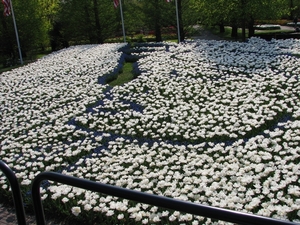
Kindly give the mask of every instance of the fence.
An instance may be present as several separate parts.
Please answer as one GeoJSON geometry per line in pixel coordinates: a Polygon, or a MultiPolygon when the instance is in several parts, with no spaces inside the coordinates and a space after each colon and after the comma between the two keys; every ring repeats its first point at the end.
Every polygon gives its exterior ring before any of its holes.
{"type": "MultiPolygon", "coordinates": [[[[210,218],[239,224],[252,225],[297,225],[291,222],[278,220],[271,218],[264,217],[225,209],[183,201],[161,196],[141,192],[110,185],[99,183],[84,179],[73,177],[52,172],[42,172],[35,177],[32,184],[32,197],[36,218],[37,225],[45,225],[45,221],[44,212],[40,195],[40,185],[43,180],[49,180],[76,187],[92,191],[114,196],[147,204],[192,214],[210,218]]],[[[17,216],[18,224],[26,224],[25,216],[20,189],[16,176],[10,168],[2,161],[0,161],[0,168],[6,176],[11,186],[17,216]]]]}

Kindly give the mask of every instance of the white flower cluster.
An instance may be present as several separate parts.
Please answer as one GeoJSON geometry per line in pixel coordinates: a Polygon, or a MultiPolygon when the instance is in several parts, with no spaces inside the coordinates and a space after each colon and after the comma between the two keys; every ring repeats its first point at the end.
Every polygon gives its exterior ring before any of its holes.
{"type": "MultiPolygon", "coordinates": [[[[54,171],[67,165],[67,158],[85,155],[89,151],[94,148],[91,135],[86,131],[78,129],[70,122],[72,118],[86,111],[88,105],[94,103],[105,96],[103,92],[108,85],[98,84],[98,78],[112,72],[118,66],[121,54],[118,50],[124,44],[107,44],[105,45],[88,45],[71,47],[52,54],[26,66],[1,74],[0,91],[1,89],[0,101],[1,121],[0,125],[1,159],[16,171],[17,177],[21,179],[23,185],[29,185],[36,174],[45,170],[50,170],[54,171]]],[[[5,179],[1,176],[1,183],[5,183],[5,179]]]]}
{"type": "MultiPolygon", "coordinates": [[[[133,48],[131,54],[139,58],[137,63],[142,75],[128,83],[111,89],[97,83],[97,77],[115,70],[121,55],[116,51],[121,45],[108,45],[75,47],[58,53],[36,63],[50,73],[46,76],[20,76],[29,73],[20,68],[17,75],[13,72],[5,75],[9,81],[1,81],[6,92],[1,106],[4,112],[1,139],[1,157],[13,167],[25,186],[39,171],[60,169],[65,174],[183,200],[287,220],[300,221],[300,190],[299,186],[300,124],[299,84],[300,60],[294,55],[300,52],[300,40],[273,40],[269,42],[254,37],[246,43],[219,41],[193,41],[181,44],[163,43],[151,46],[133,48]],[[56,70],[45,69],[54,62],[56,70]],[[42,87],[52,92],[44,92],[36,93],[42,87]]],[[[89,211],[98,212],[114,218],[119,223],[132,219],[141,224],[162,223],[213,224],[210,219],[168,210],[66,186],[52,184],[43,194],[43,199],[49,196],[70,206],[70,212],[77,216],[89,211]]]]}

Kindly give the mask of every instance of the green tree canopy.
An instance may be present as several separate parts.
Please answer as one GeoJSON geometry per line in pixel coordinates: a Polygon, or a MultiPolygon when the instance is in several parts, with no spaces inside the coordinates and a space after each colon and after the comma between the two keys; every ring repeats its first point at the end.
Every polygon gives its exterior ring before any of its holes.
{"type": "MultiPolygon", "coordinates": [[[[254,20],[259,19],[278,19],[282,16],[288,14],[288,5],[286,4],[286,0],[276,0],[272,1],[264,0],[203,0],[195,0],[195,4],[194,7],[198,10],[200,17],[201,22],[208,25],[224,24],[229,25],[235,27],[242,27],[244,31],[245,27],[249,27],[250,35],[253,30],[254,20]]],[[[245,34],[243,31],[243,39],[245,34]]]]}
{"type": "MultiPolygon", "coordinates": [[[[249,28],[249,35],[253,34],[254,30],[254,20],[271,19],[278,19],[284,16],[292,18],[296,16],[300,17],[300,2],[297,0],[275,0],[271,1],[267,0],[173,0],[169,2],[165,0],[122,0],[125,28],[127,36],[139,33],[147,34],[152,31],[155,35],[156,41],[162,41],[166,32],[172,33],[173,36],[177,35],[176,2],[178,3],[178,7],[180,30],[181,35],[180,40],[184,40],[191,31],[192,26],[199,22],[206,25],[219,25],[222,29],[225,25],[233,27],[232,31],[237,31],[238,26],[243,28],[243,38],[245,38],[245,29],[249,28]]],[[[122,37],[122,27],[121,23],[120,10],[113,7],[113,0],[25,0],[12,0],[13,3],[22,51],[25,56],[38,49],[44,49],[51,46],[53,51],[73,44],[94,43],[104,43],[108,38],[122,37]]],[[[1,60],[8,58],[17,58],[17,46],[13,24],[12,17],[1,16],[0,35],[0,44],[1,60]]]]}
{"type": "MultiPolygon", "coordinates": [[[[32,0],[23,1],[21,0],[12,0],[15,18],[18,30],[19,38],[22,51],[24,55],[29,54],[32,50],[48,45],[47,27],[45,18],[43,16],[40,10],[41,6],[38,1],[32,0]]],[[[0,49],[2,58],[5,58],[9,57],[13,58],[17,58],[17,45],[14,27],[13,22],[12,15],[8,16],[1,16],[0,35],[1,42],[0,43],[0,49]]]]}

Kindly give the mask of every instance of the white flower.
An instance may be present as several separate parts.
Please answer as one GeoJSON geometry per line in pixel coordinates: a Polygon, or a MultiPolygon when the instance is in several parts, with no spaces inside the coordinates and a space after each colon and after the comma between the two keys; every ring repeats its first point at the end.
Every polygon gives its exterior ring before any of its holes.
{"type": "MultiPolygon", "coordinates": [[[[138,62],[139,69],[145,71],[136,80],[109,90],[107,84],[98,84],[98,78],[113,71],[119,66],[122,53],[117,51],[122,44],[75,46],[52,54],[35,63],[1,74],[4,82],[0,83],[2,102],[0,106],[3,117],[0,132],[2,150],[0,156],[16,171],[22,185],[29,185],[39,171],[64,169],[63,174],[95,180],[101,182],[163,195],[239,210],[253,210],[258,204],[263,207],[258,213],[262,215],[284,218],[292,211],[298,210],[299,187],[295,187],[299,174],[299,166],[295,164],[299,150],[299,108],[298,99],[299,83],[297,77],[300,72],[297,58],[292,55],[300,51],[300,42],[296,40],[274,40],[267,44],[262,40],[252,37],[247,43],[200,41],[187,42],[183,45],[169,44],[169,52],[165,52],[165,47],[144,47],[149,52],[133,53],[141,58],[138,62]],[[287,111],[294,121],[285,118],[274,127],[268,124],[284,116],[287,111]],[[279,201],[287,207],[276,207],[279,201]],[[101,103],[88,109],[93,103],[101,103]],[[252,136],[248,140],[243,135],[252,136]]],[[[155,216],[184,221],[193,219],[176,211],[172,216],[167,210],[160,214],[155,207],[121,202],[113,198],[95,197],[87,191],[77,188],[68,188],[64,185],[51,183],[49,190],[51,198],[64,202],[80,197],[76,204],[88,210],[100,211],[109,215],[113,212],[117,215],[121,212],[128,213],[130,217],[143,223],[152,221],[155,216]]],[[[7,182],[1,178],[0,183],[7,189],[7,182]]]]}
{"type": "Polygon", "coordinates": [[[69,201],[69,199],[65,197],[62,199],[63,204],[64,203],[65,203],[69,201]]]}
{"type": "Polygon", "coordinates": [[[71,212],[72,210],[72,214],[75,214],[73,215],[78,216],[81,212],[81,208],[79,207],[72,207],[71,212]]]}
{"type": "Polygon", "coordinates": [[[31,183],[32,182],[28,179],[26,179],[22,181],[21,184],[22,185],[30,185],[31,183]]]}
{"type": "Polygon", "coordinates": [[[157,222],[161,221],[158,215],[155,215],[152,219],[152,221],[156,223],[157,222]]]}
{"type": "Polygon", "coordinates": [[[163,217],[164,217],[168,216],[170,212],[168,211],[163,211],[161,215],[163,217]]]}
{"type": "Polygon", "coordinates": [[[291,185],[288,187],[288,193],[298,197],[300,196],[300,190],[299,186],[291,185]]]}
{"type": "Polygon", "coordinates": [[[149,220],[146,218],[142,220],[142,224],[148,224],[149,220]]]}
{"type": "Polygon", "coordinates": [[[169,218],[169,221],[173,222],[174,221],[175,221],[177,217],[172,214],[169,218]]]}
{"type": "Polygon", "coordinates": [[[124,214],[118,214],[117,218],[120,220],[124,219],[124,214]]]}
{"type": "Polygon", "coordinates": [[[107,217],[112,216],[114,215],[114,211],[112,210],[108,210],[106,214],[106,216],[109,216],[107,217]]]}
{"type": "Polygon", "coordinates": [[[131,214],[130,217],[131,218],[133,218],[137,221],[141,221],[143,217],[143,216],[141,212],[135,212],[131,214]]]}
{"type": "Polygon", "coordinates": [[[84,210],[88,211],[93,208],[92,207],[90,204],[85,204],[84,206],[84,210]]]}
{"type": "Polygon", "coordinates": [[[45,200],[48,196],[48,194],[44,194],[41,198],[43,200],[45,200]]]}

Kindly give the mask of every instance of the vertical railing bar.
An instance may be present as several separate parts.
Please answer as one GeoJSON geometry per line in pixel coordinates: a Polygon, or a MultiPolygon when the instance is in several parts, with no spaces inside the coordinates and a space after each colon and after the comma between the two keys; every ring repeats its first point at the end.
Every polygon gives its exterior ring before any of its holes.
{"type": "Polygon", "coordinates": [[[12,192],[14,204],[15,207],[17,220],[19,225],[22,225],[26,224],[25,213],[22,197],[19,184],[17,179],[13,171],[9,168],[7,164],[0,160],[0,168],[7,178],[10,184],[12,192]]]}
{"type": "Polygon", "coordinates": [[[32,186],[32,198],[36,215],[37,225],[45,225],[45,218],[40,193],[40,185],[43,180],[49,180],[92,191],[127,199],[147,204],[179,211],[229,222],[248,225],[263,225],[267,224],[278,225],[294,225],[296,224],[288,221],[283,221],[265,217],[224,209],[183,201],[161,196],[141,192],[105,184],[99,183],[92,181],[51,172],[44,172],[37,175],[33,181],[32,186]]]}

